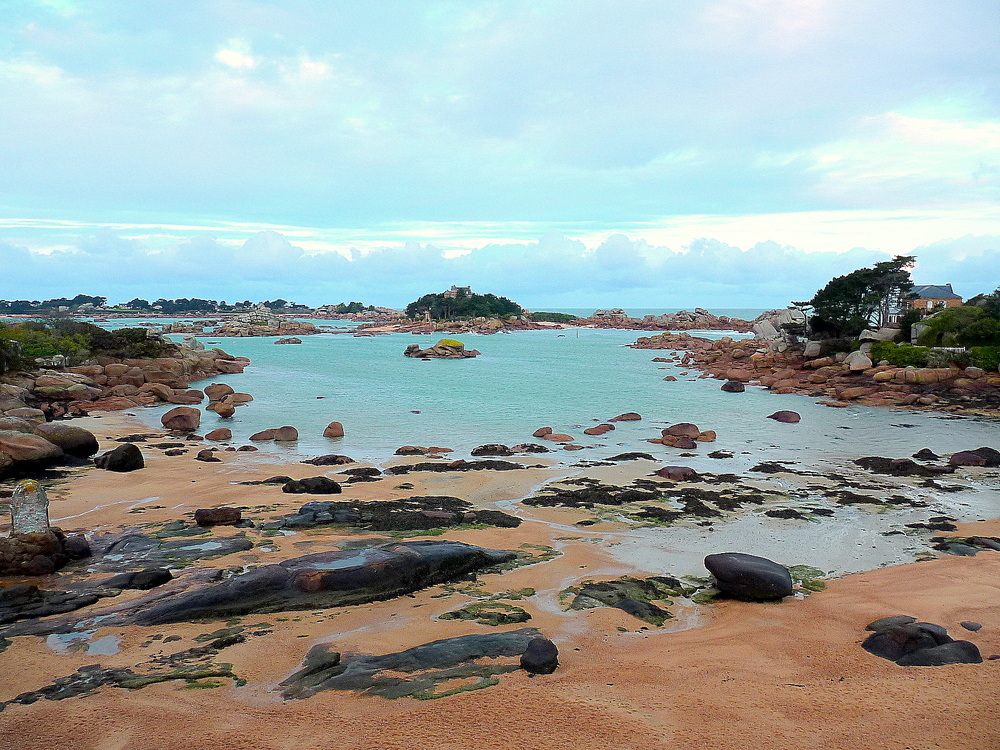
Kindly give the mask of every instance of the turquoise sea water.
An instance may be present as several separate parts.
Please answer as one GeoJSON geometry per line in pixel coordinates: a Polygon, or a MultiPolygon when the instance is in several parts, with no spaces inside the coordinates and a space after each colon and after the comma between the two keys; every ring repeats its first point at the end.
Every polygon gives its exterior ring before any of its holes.
{"type": "MultiPolygon", "coordinates": [[[[670,463],[678,461],[715,472],[744,470],[763,459],[837,463],[862,455],[908,456],[923,446],[942,453],[997,443],[998,422],[858,406],[831,410],[802,395],[779,396],[753,386],[741,395],[722,392],[718,380],[697,378],[699,372],[650,360],[671,352],[627,348],[640,333],[620,330],[571,329],[460,337],[467,347],[483,352],[477,359],[420,361],[401,355],[407,344],[432,345],[437,337],[397,334],[369,337],[330,333],[304,337],[301,345],[275,345],[273,338],[204,339],[253,362],[244,373],[197,382],[195,388],[222,381],[255,397],[229,421],[205,411],[201,432],[229,425],[238,444],[262,429],[290,424],[299,430],[299,443],[286,446],[261,445],[263,450],[292,454],[344,453],[358,460],[384,461],[402,444],[453,448],[458,458],[482,443],[541,442],[530,435],[542,425],[571,434],[593,450],[549,454],[563,460],[598,459],[626,450],[645,450],[670,463]],[[699,446],[696,458],[677,458],[680,451],[645,442],[667,425],[686,420],[718,432],[718,442],[699,446]],[[582,429],[626,411],[640,412],[643,421],[618,423],[616,430],[595,439],[582,434],[582,429]],[[764,418],[780,408],[801,412],[802,422],[793,426],[764,418]],[[322,438],[323,428],[332,420],[343,422],[347,435],[340,439],[322,438]],[[711,449],[733,450],[734,459],[719,460],[703,458],[711,449]],[[678,378],[675,383],[662,380],[668,374],[678,378]]],[[[159,416],[170,407],[160,406],[136,411],[149,425],[159,427],[159,416]]],[[[716,339],[725,333],[709,332],[701,334],[716,339]]]]}

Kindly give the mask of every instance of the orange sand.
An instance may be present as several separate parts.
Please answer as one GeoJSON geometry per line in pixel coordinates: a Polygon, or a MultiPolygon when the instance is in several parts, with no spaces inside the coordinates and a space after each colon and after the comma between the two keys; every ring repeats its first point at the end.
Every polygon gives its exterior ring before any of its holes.
{"type": "MultiPolygon", "coordinates": [[[[331,748],[350,750],[597,748],[752,750],[912,749],[982,750],[1000,746],[1000,661],[932,668],[904,668],[865,653],[859,646],[867,621],[901,612],[946,626],[954,637],[974,641],[986,657],[1000,653],[1000,554],[989,552],[882,569],[831,581],[824,592],[774,605],[726,602],[677,610],[678,618],[659,630],[612,608],[564,612],[551,604],[559,590],[589,575],[628,573],[590,542],[558,537],[547,524],[530,519],[516,529],[458,530],[445,537],[496,548],[515,549],[523,543],[555,545],[563,554],[548,562],[478,578],[483,589],[493,592],[530,586],[539,594],[515,603],[533,615],[530,622],[559,645],[561,667],[552,675],[530,678],[523,671],[501,676],[500,685],[431,701],[381,699],[328,690],[306,700],[282,701],[274,686],[297,668],[310,644],[331,640],[341,652],[386,653],[442,638],[489,630],[472,622],[432,619],[470,600],[436,586],[411,596],[359,607],[247,616],[241,624],[274,623],[274,632],[225,649],[219,655],[249,684],[193,691],[174,681],[131,691],[107,687],[92,696],[8,707],[0,716],[0,750],[64,747],[82,750],[251,748],[255,750],[331,748]],[[979,633],[966,633],[957,623],[973,619],[985,625],[979,633]]],[[[336,472],[337,467],[262,464],[259,454],[221,453],[223,464],[194,462],[195,451],[172,459],[147,450],[147,469],[126,475],[87,469],[52,492],[51,516],[65,529],[105,529],[177,519],[197,508],[224,504],[248,507],[243,514],[258,519],[291,511],[307,498],[281,494],[278,488],[234,486],[228,482],[285,474],[300,477],[336,472]],[[142,510],[137,501],[164,508],[142,510]]],[[[42,638],[20,637],[0,657],[0,700],[40,687],[85,665],[133,666],[159,651],[170,653],[193,647],[193,637],[225,626],[221,622],[100,630],[123,637],[121,651],[111,657],[53,653],[42,638]],[[155,632],[182,636],[177,642],[147,641],[155,632]]],[[[345,486],[343,498],[388,498],[416,494],[451,494],[484,505],[521,496],[559,470],[403,476],[345,486]],[[393,489],[407,481],[413,490],[393,489]]],[[[258,563],[329,549],[346,535],[326,530],[271,538],[278,552],[254,550],[203,563],[212,567],[258,563]]],[[[144,430],[117,416],[78,422],[106,436],[144,430]]],[[[962,526],[959,534],[999,534],[1000,520],[962,526]]],[[[66,577],[39,582],[56,588],[66,577]]],[[[215,529],[220,537],[239,530],[215,529]]]]}

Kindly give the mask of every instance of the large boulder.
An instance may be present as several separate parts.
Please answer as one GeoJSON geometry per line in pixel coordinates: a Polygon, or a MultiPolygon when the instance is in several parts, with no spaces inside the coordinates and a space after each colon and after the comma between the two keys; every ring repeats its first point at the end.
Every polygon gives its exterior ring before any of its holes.
{"type": "Polygon", "coordinates": [[[128,472],[144,468],[144,458],[139,448],[131,443],[125,443],[106,453],[96,458],[95,463],[98,468],[116,472],[128,472]]]}
{"type": "Polygon", "coordinates": [[[721,386],[721,390],[725,392],[737,393],[741,393],[745,392],[745,386],[743,382],[733,380],[729,380],[721,386]]]}
{"type": "Polygon", "coordinates": [[[679,423],[670,426],[662,431],[663,436],[685,437],[694,440],[701,434],[701,430],[694,424],[690,423],[679,423]]]}
{"type": "Polygon", "coordinates": [[[64,451],[58,446],[44,438],[36,435],[12,430],[0,430],[0,472],[6,462],[8,470],[41,468],[56,464],[65,457],[64,451]],[[7,456],[8,462],[3,461],[2,456],[7,456]]]}
{"type": "Polygon", "coordinates": [[[843,362],[851,372],[858,372],[870,369],[873,365],[872,361],[863,351],[854,351],[847,355],[843,362]]]}
{"type": "Polygon", "coordinates": [[[768,601],[780,599],[793,593],[793,584],[791,576],[787,568],[766,558],[742,553],[729,552],[707,555],[703,563],[716,579],[719,590],[737,599],[748,601],[768,601]]]}
{"type": "Polygon", "coordinates": [[[161,422],[164,427],[173,431],[184,432],[192,432],[198,429],[200,425],[201,414],[199,410],[188,406],[178,406],[165,413],[161,418],[161,422]]]}
{"type": "Polygon", "coordinates": [[[33,433],[47,440],[62,449],[66,454],[81,458],[85,458],[97,453],[99,448],[97,439],[91,432],[83,428],[56,422],[49,422],[36,426],[33,433]]]}
{"type": "Polygon", "coordinates": [[[324,430],[323,437],[334,438],[344,437],[345,434],[343,424],[337,421],[332,421],[324,430]]]}

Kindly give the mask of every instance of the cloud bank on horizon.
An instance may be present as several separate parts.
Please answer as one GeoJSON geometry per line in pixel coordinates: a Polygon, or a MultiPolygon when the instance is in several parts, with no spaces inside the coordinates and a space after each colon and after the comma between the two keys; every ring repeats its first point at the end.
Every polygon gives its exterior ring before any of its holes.
{"type": "Polygon", "coordinates": [[[995,74],[1000,6],[988,0],[668,0],[398,1],[350,3],[225,0],[21,0],[4,5],[0,35],[0,296],[33,298],[82,292],[122,296],[284,297],[314,304],[352,298],[399,305],[421,293],[460,282],[510,296],[531,306],[603,304],[764,306],[806,297],[829,277],[901,252],[919,255],[918,281],[951,282],[966,296],[999,284],[1000,80],[995,74]]]}

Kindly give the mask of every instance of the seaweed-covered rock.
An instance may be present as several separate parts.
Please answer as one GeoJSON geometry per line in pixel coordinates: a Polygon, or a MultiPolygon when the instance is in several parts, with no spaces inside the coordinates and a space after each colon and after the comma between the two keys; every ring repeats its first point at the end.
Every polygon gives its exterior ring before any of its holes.
{"type": "Polygon", "coordinates": [[[309,528],[324,524],[339,524],[359,527],[374,531],[394,531],[425,530],[467,524],[482,524],[513,529],[521,524],[521,519],[500,511],[485,509],[477,509],[470,503],[462,499],[448,496],[414,496],[392,501],[362,501],[358,500],[338,502],[316,501],[304,504],[297,513],[274,522],[274,528],[309,528]]]}
{"type": "Polygon", "coordinates": [[[709,555],[705,557],[704,564],[715,578],[720,591],[737,599],[748,601],[767,601],[780,599],[793,593],[793,580],[787,568],[766,558],[742,553],[729,552],[709,555]]]}
{"type": "Polygon", "coordinates": [[[286,493],[299,494],[340,494],[342,491],[341,485],[335,481],[323,476],[318,476],[289,481],[282,486],[282,491],[286,493]]]}
{"type": "Polygon", "coordinates": [[[517,670],[519,665],[504,662],[526,653],[530,643],[541,635],[535,628],[523,628],[515,631],[469,635],[435,641],[399,652],[375,656],[362,654],[343,657],[329,644],[322,644],[308,651],[302,668],[281,683],[284,699],[300,699],[309,697],[322,690],[353,690],[363,694],[394,698],[405,696],[432,698],[444,696],[449,691],[435,692],[439,683],[465,678],[479,678],[478,682],[463,689],[475,689],[495,684],[497,675],[517,670]]]}
{"type": "Polygon", "coordinates": [[[165,568],[149,568],[144,570],[122,573],[114,576],[98,584],[102,588],[141,590],[148,590],[169,582],[173,577],[169,570],[165,568]]]}

